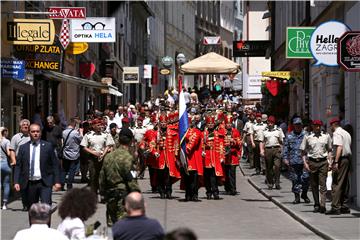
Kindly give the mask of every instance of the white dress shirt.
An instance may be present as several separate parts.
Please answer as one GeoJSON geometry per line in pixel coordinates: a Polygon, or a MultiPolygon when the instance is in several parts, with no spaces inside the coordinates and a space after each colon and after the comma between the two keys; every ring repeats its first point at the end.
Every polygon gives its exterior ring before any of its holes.
{"type": "Polygon", "coordinates": [[[54,229],[48,227],[48,225],[44,224],[32,224],[31,227],[17,232],[13,240],[50,240],[48,239],[55,240],[68,240],[68,238],[60,232],[54,229]]]}
{"type": "Polygon", "coordinates": [[[70,239],[85,239],[85,226],[83,222],[80,218],[74,218],[66,217],[59,225],[57,229],[60,232],[65,235],[70,239]]]}
{"type": "Polygon", "coordinates": [[[29,174],[30,180],[40,180],[41,178],[40,161],[40,152],[41,144],[39,141],[35,146],[31,142],[30,147],[30,151],[29,166],[29,174]],[[32,154],[34,146],[36,148],[35,151],[35,159],[34,170],[34,174],[35,175],[31,176],[31,168],[32,154]]]}

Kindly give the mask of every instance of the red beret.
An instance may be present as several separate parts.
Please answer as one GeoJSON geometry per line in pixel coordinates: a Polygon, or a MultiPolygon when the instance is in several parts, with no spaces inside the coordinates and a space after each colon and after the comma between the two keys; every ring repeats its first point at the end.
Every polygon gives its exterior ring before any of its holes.
{"type": "Polygon", "coordinates": [[[320,120],[313,120],[312,123],[314,125],[318,125],[322,126],[323,124],[324,123],[320,120]]]}
{"type": "Polygon", "coordinates": [[[267,121],[271,123],[275,124],[276,120],[274,116],[269,116],[267,121]]]}
{"type": "Polygon", "coordinates": [[[261,113],[256,113],[255,117],[256,115],[256,118],[260,117],[261,119],[262,115],[261,113]]]}
{"type": "Polygon", "coordinates": [[[334,123],[340,123],[340,119],[337,117],[335,117],[330,120],[330,125],[332,125],[334,123]]]}
{"type": "Polygon", "coordinates": [[[99,118],[93,120],[92,119],[91,124],[95,125],[98,124],[103,124],[103,120],[99,118]]]}
{"type": "Polygon", "coordinates": [[[143,121],[145,119],[141,116],[140,115],[137,119],[137,121],[143,121]]]}
{"type": "Polygon", "coordinates": [[[126,117],[122,119],[122,123],[129,123],[130,122],[129,118],[126,117]]]}

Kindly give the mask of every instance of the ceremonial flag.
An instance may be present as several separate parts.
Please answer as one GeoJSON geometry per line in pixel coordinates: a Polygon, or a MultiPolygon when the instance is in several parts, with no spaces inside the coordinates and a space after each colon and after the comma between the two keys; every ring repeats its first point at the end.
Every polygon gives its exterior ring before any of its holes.
{"type": "Polygon", "coordinates": [[[180,159],[181,163],[184,168],[184,169],[187,174],[187,168],[188,164],[187,163],[186,148],[185,137],[189,127],[189,123],[186,104],[183,90],[182,89],[182,78],[183,77],[179,76],[179,93],[180,91],[179,98],[179,128],[180,148],[180,159]]]}

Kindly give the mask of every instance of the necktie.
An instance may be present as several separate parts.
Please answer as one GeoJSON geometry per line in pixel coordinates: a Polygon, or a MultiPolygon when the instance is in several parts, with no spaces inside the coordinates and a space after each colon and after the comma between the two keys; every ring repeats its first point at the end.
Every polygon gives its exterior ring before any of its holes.
{"type": "Polygon", "coordinates": [[[35,160],[36,152],[36,148],[37,144],[36,143],[32,143],[33,147],[32,156],[31,154],[31,159],[30,174],[31,179],[34,175],[35,160]]]}

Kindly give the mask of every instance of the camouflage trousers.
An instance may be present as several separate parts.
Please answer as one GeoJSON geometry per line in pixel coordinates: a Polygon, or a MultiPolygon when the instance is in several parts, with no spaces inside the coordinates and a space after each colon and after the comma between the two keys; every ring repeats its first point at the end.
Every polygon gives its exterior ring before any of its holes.
{"type": "Polygon", "coordinates": [[[292,192],[295,193],[301,193],[306,194],[308,190],[309,186],[309,175],[308,171],[304,170],[304,165],[302,164],[292,164],[291,166],[290,164],[289,174],[289,178],[292,182],[292,192]]]}
{"type": "Polygon", "coordinates": [[[106,213],[107,223],[108,227],[110,227],[114,224],[120,219],[124,218],[126,215],[125,207],[123,202],[123,198],[111,198],[106,200],[106,213]]]}

